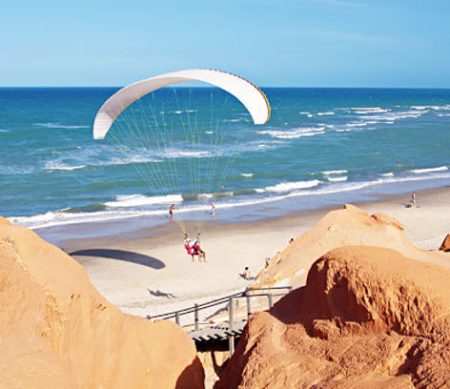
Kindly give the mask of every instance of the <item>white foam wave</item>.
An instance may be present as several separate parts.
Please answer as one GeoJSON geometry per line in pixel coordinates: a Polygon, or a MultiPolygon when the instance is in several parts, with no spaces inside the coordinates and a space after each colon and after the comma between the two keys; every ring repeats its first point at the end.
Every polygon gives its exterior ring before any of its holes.
{"type": "Polygon", "coordinates": [[[450,110],[450,104],[446,104],[448,105],[435,106],[431,105],[419,106],[411,106],[411,109],[423,111],[424,110],[450,110]]]}
{"type": "Polygon", "coordinates": [[[423,115],[430,111],[425,110],[421,111],[408,111],[390,112],[380,115],[363,115],[359,116],[360,119],[365,120],[375,120],[381,122],[394,122],[399,119],[418,118],[423,115]]]}
{"type": "Polygon", "coordinates": [[[86,167],[86,165],[76,165],[58,164],[58,162],[54,161],[49,161],[45,163],[45,165],[44,169],[48,171],[52,171],[56,170],[63,171],[69,171],[82,169],[86,167]]]}
{"type": "Polygon", "coordinates": [[[86,125],[68,125],[57,123],[47,122],[49,123],[33,123],[33,125],[40,127],[54,129],[87,129],[90,127],[86,125]]]}
{"type": "Polygon", "coordinates": [[[335,115],[335,112],[331,111],[328,111],[324,112],[320,112],[316,114],[319,116],[330,116],[335,115]]]}
{"type": "MultiPolygon", "coordinates": [[[[418,175],[403,177],[390,177],[379,178],[372,181],[368,181],[344,183],[334,183],[316,188],[312,187],[308,189],[289,192],[284,192],[268,197],[244,199],[230,202],[216,204],[217,208],[229,208],[255,205],[274,202],[291,198],[313,195],[324,195],[361,190],[371,186],[387,184],[394,184],[399,182],[420,181],[435,179],[450,179],[450,174],[445,173],[425,176],[418,175]]],[[[42,228],[66,224],[91,223],[102,222],[106,220],[117,220],[134,218],[139,217],[157,217],[167,215],[167,207],[163,209],[143,210],[122,210],[118,207],[111,210],[85,213],[67,213],[59,211],[32,216],[20,217],[11,217],[7,219],[14,223],[25,225],[31,228],[42,228]]],[[[179,208],[176,213],[186,213],[200,211],[210,211],[210,205],[194,205],[179,208]]],[[[267,193],[266,189],[256,189],[256,193],[267,193]]]]}
{"type": "Polygon", "coordinates": [[[379,107],[353,107],[349,109],[355,113],[360,114],[364,114],[383,113],[388,112],[391,110],[379,107]]]}
{"type": "Polygon", "coordinates": [[[348,177],[346,176],[328,176],[327,179],[328,181],[333,182],[343,182],[347,181],[348,177]]]}
{"type": "Polygon", "coordinates": [[[409,171],[415,174],[423,174],[437,172],[447,171],[449,167],[445,166],[441,166],[439,167],[427,168],[417,169],[413,169],[409,171]]]}
{"type": "Polygon", "coordinates": [[[294,190],[311,188],[317,186],[322,182],[318,180],[310,180],[308,181],[288,182],[282,183],[272,186],[268,186],[264,188],[265,193],[266,192],[288,192],[294,190]]]}
{"type": "Polygon", "coordinates": [[[394,175],[394,173],[392,172],[387,172],[389,173],[385,173],[381,174],[381,176],[386,177],[393,177],[394,175]]]}
{"type": "Polygon", "coordinates": [[[250,178],[254,176],[254,174],[252,173],[241,173],[241,176],[246,178],[250,178]]]}
{"type": "Polygon", "coordinates": [[[116,201],[106,202],[105,205],[112,208],[119,207],[121,208],[126,207],[134,207],[150,205],[163,204],[181,203],[183,200],[181,195],[152,196],[148,196],[137,194],[133,195],[120,195],[116,197],[116,201]]]}
{"type": "Polygon", "coordinates": [[[302,128],[296,128],[289,130],[284,131],[280,130],[266,130],[256,132],[262,135],[268,135],[274,138],[283,139],[295,139],[303,137],[308,137],[312,136],[321,135],[325,133],[325,127],[304,127],[302,128]]]}
{"type": "Polygon", "coordinates": [[[155,153],[158,158],[168,159],[185,158],[203,158],[207,157],[212,156],[212,153],[202,150],[186,150],[171,148],[167,148],[169,149],[162,150],[155,153]]]}
{"type": "Polygon", "coordinates": [[[347,174],[348,172],[348,170],[342,169],[340,170],[334,170],[326,171],[322,171],[322,174],[328,176],[328,175],[332,175],[347,174]]]}
{"type": "Polygon", "coordinates": [[[357,122],[355,123],[350,123],[346,124],[346,126],[351,128],[356,127],[364,127],[368,125],[368,122],[357,122]]]}

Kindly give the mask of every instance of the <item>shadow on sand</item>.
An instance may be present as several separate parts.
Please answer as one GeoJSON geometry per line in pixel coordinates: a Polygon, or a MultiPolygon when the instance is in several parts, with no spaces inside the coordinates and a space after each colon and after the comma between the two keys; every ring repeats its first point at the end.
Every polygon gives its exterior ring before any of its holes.
{"type": "Polygon", "coordinates": [[[100,257],[125,261],[134,263],[142,265],[156,269],[163,269],[165,266],[164,262],[156,258],[149,256],[133,252],[123,250],[111,249],[85,249],[72,252],[68,255],[75,256],[85,256],[100,257]]]}

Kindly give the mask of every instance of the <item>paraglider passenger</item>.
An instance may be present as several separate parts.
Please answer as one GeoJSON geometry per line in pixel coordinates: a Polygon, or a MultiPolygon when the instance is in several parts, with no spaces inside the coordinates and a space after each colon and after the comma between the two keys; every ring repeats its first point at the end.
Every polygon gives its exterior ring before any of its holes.
{"type": "Polygon", "coordinates": [[[199,256],[199,260],[200,262],[203,258],[203,262],[206,262],[206,253],[200,246],[200,233],[197,234],[197,238],[195,241],[193,245],[193,247],[196,251],[198,256],[199,256]]]}
{"type": "Polygon", "coordinates": [[[195,262],[195,256],[198,256],[199,260],[199,262],[206,262],[206,253],[200,246],[200,239],[199,241],[200,234],[197,235],[197,238],[193,243],[186,232],[184,235],[184,247],[189,255],[191,255],[192,261],[193,262],[195,262]]]}

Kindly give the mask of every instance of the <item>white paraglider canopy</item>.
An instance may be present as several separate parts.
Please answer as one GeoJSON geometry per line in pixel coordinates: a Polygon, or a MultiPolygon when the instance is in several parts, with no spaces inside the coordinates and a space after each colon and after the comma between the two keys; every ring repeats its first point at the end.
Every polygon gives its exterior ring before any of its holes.
{"type": "Polygon", "coordinates": [[[270,118],[270,105],[264,93],[252,83],[238,76],[225,72],[217,70],[201,69],[192,69],[158,75],[154,77],[136,82],[121,89],[113,95],[105,102],[97,113],[94,121],[93,130],[93,135],[94,139],[104,139],[115,120],[130,104],[144,96],[156,90],[169,85],[192,81],[197,81],[207,83],[222,89],[234,96],[244,105],[249,112],[255,125],[266,123],[270,118]]]}

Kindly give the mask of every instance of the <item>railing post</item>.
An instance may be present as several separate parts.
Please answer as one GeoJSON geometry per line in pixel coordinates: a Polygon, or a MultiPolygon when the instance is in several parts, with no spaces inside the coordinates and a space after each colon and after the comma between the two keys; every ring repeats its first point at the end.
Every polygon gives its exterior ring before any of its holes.
{"type": "Polygon", "coordinates": [[[195,330],[199,330],[199,319],[198,308],[198,304],[195,304],[194,307],[194,328],[195,330]]]}
{"type": "Polygon", "coordinates": [[[273,305],[273,302],[272,295],[270,292],[268,295],[268,299],[269,309],[271,309],[273,305]]]}
{"type": "MultiPolygon", "coordinates": [[[[233,297],[229,297],[229,329],[231,333],[233,331],[234,313],[234,301],[233,297]]],[[[229,347],[229,354],[230,358],[233,355],[234,351],[234,335],[229,335],[228,339],[229,347]]]]}
{"type": "Polygon", "coordinates": [[[176,312],[175,315],[175,321],[177,325],[180,325],[180,317],[179,312],[176,312]]]}
{"type": "Polygon", "coordinates": [[[247,320],[249,320],[251,315],[251,307],[250,300],[250,296],[247,292],[246,298],[247,308],[247,320]]]}
{"type": "Polygon", "coordinates": [[[234,301],[233,297],[230,297],[229,300],[229,327],[231,331],[233,329],[234,315],[234,301]]]}

